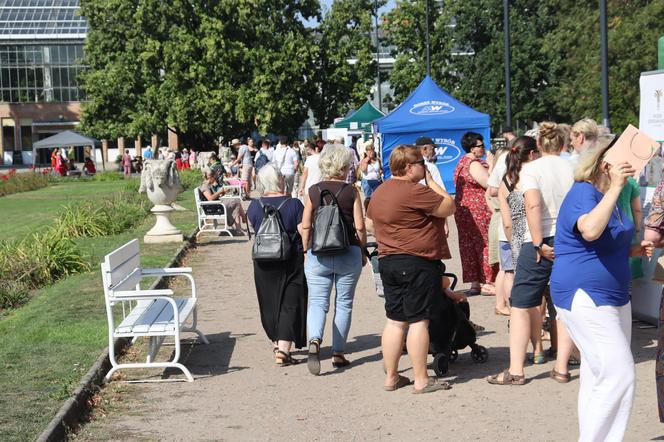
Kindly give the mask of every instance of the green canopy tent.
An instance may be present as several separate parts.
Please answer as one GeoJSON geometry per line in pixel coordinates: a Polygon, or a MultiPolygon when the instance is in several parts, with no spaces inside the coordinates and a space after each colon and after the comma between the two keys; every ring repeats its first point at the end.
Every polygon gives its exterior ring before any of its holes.
{"type": "Polygon", "coordinates": [[[375,107],[371,101],[367,100],[362,106],[350,115],[346,117],[342,120],[334,124],[333,128],[343,128],[347,129],[349,134],[371,133],[371,122],[386,115],[375,107]]]}

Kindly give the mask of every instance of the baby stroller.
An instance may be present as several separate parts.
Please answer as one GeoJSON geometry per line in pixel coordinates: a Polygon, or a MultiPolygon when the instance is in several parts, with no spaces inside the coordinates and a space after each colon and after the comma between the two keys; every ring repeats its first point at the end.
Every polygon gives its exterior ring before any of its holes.
{"type": "MultiPolygon", "coordinates": [[[[470,346],[472,360],[477,363],[485,363],[488,359],[488,350],[483,346],[477,344],[477,334],[469,320],[470,316],[470,307],[468,302],[454,303],[448,296],[443,296],[434,300],[432,318],[429,323],[429,333],[430,337],[429,354],[434,355],[433,368],[437,376],[444,376],[448,371],[450,362],[455,362],[458,357],[458,351],[470,346]]],[[[383,288],[378,269],[378,254],[377,243],[370,242],[365,245],[365,253],[371,262],[374,279],[379,296],[383,296],[383,288]]],[[[458,281],[457,275],[445,272],[445,266],[443,262],[442,276],[448,277],[451,281],[450,289],[454,290],[458,281]]]]}

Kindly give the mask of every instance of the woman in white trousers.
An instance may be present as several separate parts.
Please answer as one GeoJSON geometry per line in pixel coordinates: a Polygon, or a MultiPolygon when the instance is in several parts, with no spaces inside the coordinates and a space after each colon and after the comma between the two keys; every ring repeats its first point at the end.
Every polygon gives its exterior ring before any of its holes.
{"type": "Polygon", "coordinates": [[[645,241],[635,246],[631,245],[635,225],[616,204],[628,177],[636,171],[627,163],[610,165],[603,159],[611,145],[598,148],[581,159],[575,172],[575,181],[560,209],[554,243],[555,258],[551,278],[551,294],[559,315],[581,353],[580,386],[578,405],[580,441],[622,441],[628,423],[633,402],[635,382],[634,363],[630,347],[631,335],[631,305],[629,301],[629,289],[631,276],[628,258],[634,256],[652,255],[652,243],[645,241]]]}

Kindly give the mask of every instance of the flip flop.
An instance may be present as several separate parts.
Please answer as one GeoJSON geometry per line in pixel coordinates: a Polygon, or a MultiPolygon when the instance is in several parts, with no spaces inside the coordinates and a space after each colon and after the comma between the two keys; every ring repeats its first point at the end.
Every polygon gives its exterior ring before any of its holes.
{"type": "Polygon", "coordinates": [[[451,389],[450,383],[443,381],[439,381],[435,378],[429,377],[428,383],[424,388],[420,389],[413,388],[412,391],[413,394],[421,394],[430,393],[441,390],[447,390],[451,389]]]}
{"type": "Polygon", "coordinates": [[[384,391],[394,391],[405,386],[410,385],[411,381],[409,378],[399,375],[398,379],[393,385],[387,386],[383,386],[384,391]]]}

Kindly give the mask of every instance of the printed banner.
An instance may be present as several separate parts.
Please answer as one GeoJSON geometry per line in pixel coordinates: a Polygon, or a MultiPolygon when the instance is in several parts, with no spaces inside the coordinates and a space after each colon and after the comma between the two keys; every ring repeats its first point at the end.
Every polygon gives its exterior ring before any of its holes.
{"type": "Polygon", "coordinates": [[[639,129],[658,141],[664,141],[664,70],[659,71],[642,73],[640,79],[640,108],[639,129]]]}

